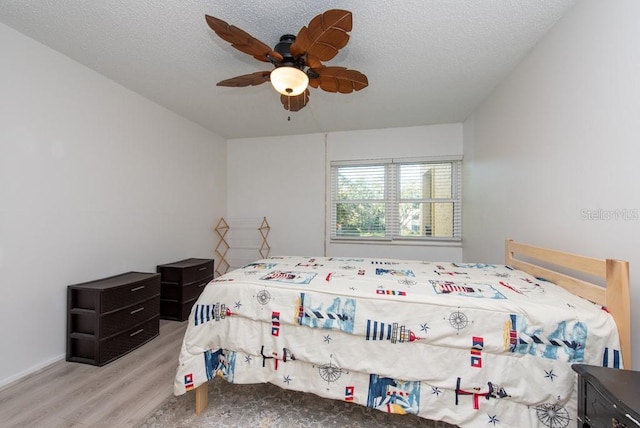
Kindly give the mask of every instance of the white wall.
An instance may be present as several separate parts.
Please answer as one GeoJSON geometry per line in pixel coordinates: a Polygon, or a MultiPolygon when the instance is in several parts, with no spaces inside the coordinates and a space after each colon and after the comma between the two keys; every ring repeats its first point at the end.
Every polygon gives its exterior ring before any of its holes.
{"type": "MultiPolygon", "coordinates": [[[[268,239],[272,255],[294,254],[299,255],[323,255],[324,189],[324,134],[312,134],[310,135],[227,140],[228,219],[232,220],[238,218],[261,218],[265,215],[271,227],[268,239]]],[[[243,259],[236,265],[260,258],[257,252],[253,255],[243,252],[234,260],[243,259]]],[[[231,254],[233,263],[235,255],[231,254]]]]}
{"type": "Polygon", "coordinates": [[[416,127],[265,138],[235,139],[228,141],[228,217],[245,218],[260,218],[265,215],[272,227],[269,239],[273,255],[294,254],[341,256],[348,255],[462,261],[462,250],[460,245],[417,246],[413,245],[373,245],[333,244],[329,242],[324,210],[328,207],[329,163],[333,160],[358,159],[374,159],[394,157],[418,157],[462,154],[462,124],[416,127]]]}
{"type": "Polygon", "coordinates": [[[155,265],[189,257],[212,257],[215,244],[212,224],[226,209],[226,145],[222,138],[174,114],[0,23],[0,50],[2,54],[0,73],[0,288],[0,341],[3,351],[0,357],[0,386],[64,356],[66,331],[66,286],[132,270],[155,272],[155,265]]]}
{"type": "MultiPolygon", "coordinates": [[[[512,238],[539,245],[602,258],[611,257],[629,260],[631,268],[631,308],[640,308],[640,282],[635,274],[640,264],[640,217],[639,169],[640,148],[640,28],[637,24],[640,13],[640,2],[629,0],[610,2],[584,0],[577,3],[465,124],[464,215],[464,258],[468,261],[497,262],[503,260],[503,239],[512,238]]],[[[632,328],[633,366],[640,369],[640,328],[632,328]]],[[[640,315],[632,310],[632,326],[638,326],[640,315]]]]}

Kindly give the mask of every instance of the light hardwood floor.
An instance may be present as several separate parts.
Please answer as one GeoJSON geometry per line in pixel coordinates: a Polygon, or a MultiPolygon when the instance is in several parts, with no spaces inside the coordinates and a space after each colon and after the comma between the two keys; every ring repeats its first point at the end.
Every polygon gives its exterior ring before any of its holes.
{"type": "Polygon", "coordinates": [[[37,372],[10,384],[0,390],[0,427],[36,428],[75,427],[132,427],[144,420],[172,395],[174,375],[177,367],[179,350],[187,322],[161,321],[159,336],[131,353],[102,367],[59,361],[37,372]]]}

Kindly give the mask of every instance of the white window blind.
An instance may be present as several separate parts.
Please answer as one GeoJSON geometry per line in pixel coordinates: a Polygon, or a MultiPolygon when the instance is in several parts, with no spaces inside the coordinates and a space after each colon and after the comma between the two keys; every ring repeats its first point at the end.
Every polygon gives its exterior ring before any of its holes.
{"type": "Polygon", "coordinates": [[[331,239],[371,240],[461,240],[461,160],[414,161],[405,159],[362,162],[336,162],[331,164],[331,239]]]}

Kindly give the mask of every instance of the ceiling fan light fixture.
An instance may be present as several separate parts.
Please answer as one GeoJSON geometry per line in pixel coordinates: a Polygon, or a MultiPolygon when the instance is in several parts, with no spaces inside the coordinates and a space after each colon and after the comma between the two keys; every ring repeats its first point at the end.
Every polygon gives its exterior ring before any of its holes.
{"type": "Polygon", "coordinates": [[[274,69],[270,74],[270,80],[274,88],[281,94],[288,96],[296,96],[301,94],[308,88],[309,80],[307,74],[298,68],[291,66],[281,66],[274,69]]]}

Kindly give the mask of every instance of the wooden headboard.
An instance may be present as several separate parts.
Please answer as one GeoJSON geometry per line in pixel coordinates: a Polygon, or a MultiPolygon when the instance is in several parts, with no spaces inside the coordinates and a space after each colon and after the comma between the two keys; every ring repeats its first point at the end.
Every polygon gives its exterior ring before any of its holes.
{"type": "Polygon", "coordinates": [[[630,302],[629,279],[629,265],[627,261],[611,259],[597,259],[519,243],[512,240],[505,240],[505,264],[529,273],[535,276],[544,278],[566,289],[572,293],[595,303],[605,306],[616,322],[620,338],[620,342],[623,364],[625,368],[631,368],[630,302]],[[575,272],[585,273],[605,280],[605,287],[572,276],[568,273],[556,271],[551,268],[538,265],[539,262],[575,272]]]}

